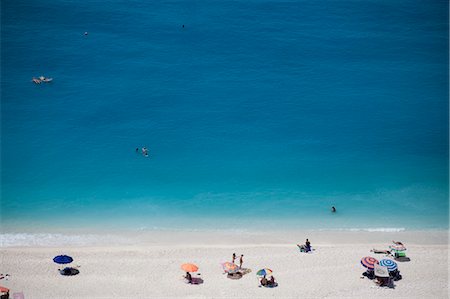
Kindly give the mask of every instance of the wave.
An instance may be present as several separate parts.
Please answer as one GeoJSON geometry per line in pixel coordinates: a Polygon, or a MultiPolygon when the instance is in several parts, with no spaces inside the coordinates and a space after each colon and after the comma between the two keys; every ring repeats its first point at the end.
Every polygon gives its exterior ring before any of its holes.
{"type": "Polygon", "coordinates": [[[87,246],[107,244],[127,244],[127,239],[118,236],[108,235],[96,235],[92,234],[78,235],[66,235],[62,234],[40,233],[33,234],[29,233],[7,233],[3,234],[0,234],[0,248],[11,247],[49,247],[66,245],[73,246],[87,246]]]}
{"type": "Polygon", "coordinates": [[[406,230],[406,228],[385,228],[381,227],[379,228],[347,228],[323,229],[319,229],[319,231],[345,231],[356,232],[360,231],[371,232],[401,232],[406,230]]]}

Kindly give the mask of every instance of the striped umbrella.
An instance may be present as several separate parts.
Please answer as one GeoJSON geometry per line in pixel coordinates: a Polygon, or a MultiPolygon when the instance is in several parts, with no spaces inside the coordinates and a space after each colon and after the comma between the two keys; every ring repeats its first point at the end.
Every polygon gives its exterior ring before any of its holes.
{"type": "Polygon", "coordinates": [[[195,264],[186,263],[181,266],[181,269],[187,272],[194,272],[198,271],[198,266],[194,265],[195,264]]]}
{"type": "Polygon", "coordinates": [[[365,267],[373,271],[375,263],[376,264],[378,264],[378,260],[372,257],[371,257],[368,256],[361,259],[361,264],[365,267]]]}
{"type": "Polygon", "coordinates": [[[238,266],[236,264],[228,262],[224,262],[226,263],[222,263],[222,268],[223,266],[224,271],[229,272],[233,272],[237,270],[238,270],[238,266]]]}
{"type": "Polygon", "coordinates": [[[398,267],[397,263],[389,259],[383,259],[379,261],[380,266],[382,266],[387,267],[390,272],[396,270],[398,267]]]}
{"type": "Polygon", "coordinates": [[[271,269],[265,268],[260,270],[255,274],[258,276],[264,276],[272,274],[273,271],[271,269]]]}
{"type": "Polygon", "coordinates": [[[405,251],[406,249],[407,248],[403,245],[399,244],[395,244],[390,246],[389,245],[390,249],[400,251],[405,251]]]}

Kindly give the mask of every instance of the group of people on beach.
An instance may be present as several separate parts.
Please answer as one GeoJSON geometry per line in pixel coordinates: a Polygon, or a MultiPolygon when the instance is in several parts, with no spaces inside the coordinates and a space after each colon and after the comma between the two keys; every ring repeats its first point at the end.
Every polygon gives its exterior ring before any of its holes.
{"type": "Polygon", "coordinates": [[[307,238],[305,244],[297,244],[297,246],[301,252],[303,252],[307,253],[312,251],[311,244],[309,240],[307,238]]]}
{"type": "Polygon", "coordinates": [[[270,279],[267,279],[265,275],[264,275],[262,279],[260,281],[261,286],[268,287],[275,287],[277,284],[273,275],[270,276],[270,279]]]}
{"type": "MultiPolygon", "coordinates": [[[[243,256],[245,255],[241,254],[239,260],[239,268],[242,269],[243,260],[243,256]]],[[[234,265],[237,258],[236,253],[233,253],[232,258],[232,262],[234,265]]]]}

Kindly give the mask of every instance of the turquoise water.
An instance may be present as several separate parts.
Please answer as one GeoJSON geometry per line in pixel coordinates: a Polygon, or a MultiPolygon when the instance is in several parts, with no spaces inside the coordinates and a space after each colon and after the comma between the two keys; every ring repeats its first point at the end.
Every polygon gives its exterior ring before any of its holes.
{"type": "Polygon", "coordinates": [[[386,228],[411,229],[448,228],[448,1],[84,1],[2,1],[1,156],[1,221],[4,230],[45,230],[49,228],[129,228],[133,229],[278,227],[303,228],[386,228]],[[30,82],[31,78],[41,75],[55,78],[52,83],[37,85],[30,82]],[[150,150],[147,158],[134,150],[144,146],[150,150]],[[331,205],[337,206],[338,213],[330,214],[331,205]]]}

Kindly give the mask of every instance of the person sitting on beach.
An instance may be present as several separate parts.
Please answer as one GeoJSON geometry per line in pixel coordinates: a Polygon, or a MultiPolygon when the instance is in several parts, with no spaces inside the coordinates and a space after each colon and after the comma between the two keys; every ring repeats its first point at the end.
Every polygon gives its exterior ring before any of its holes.
{"type": "Polygon", "coordinates": [[[261,279],[260,284],[263,286],[267,286],[268,285],[268,281],[265,276],[261,279]]]}
{"type": "Polygon", "coordinates": [[[373,270],[371,270],[367,269],[366,272],[365,271],[362,275],[366,277],[371,280],[373,280],[375,278],[375,274],[373,270]]]}
{"type": "Polygon", "coordinates": [[[186,272],[186,276],[184,278],[186,279],[188,283],[192,284],[192,277],[190,273],[188,272],[186,272]]]}
{"type": "Polygon", "coordinates": [[[270,286],[274,286],[275,284],[275,279],[273,275],[272,275],[269,281],[268,282],[269,287],[270,286]]]}
{"type": "Polygon", "coordinates": [[[383,277],[376,277],[374,281],[377,285],[381,287],[385,286],[389,286],[390,282],[389,278],[383,277]]]}
{"type": "Polygon", "coordinates": [[[397,268],[396,270],[392,271],[389,272],[390,277],[395,281],[401,280],[402,279],[402,275],[400,274],[400,270],[399,272],[397,268]]]}
{"type": "Polygon", "coordinates": [[[372,252],[376,254],[386,254],[388,255],[392,252],[388,250],[383,250],[373,249],[369,251],[372,252]]]}
{"type": "Polygon", "coordinates": [[[392,242],[397,245],[405,246],[404,245],[402,242],[396,241],[393,240],[392,242]]]}

